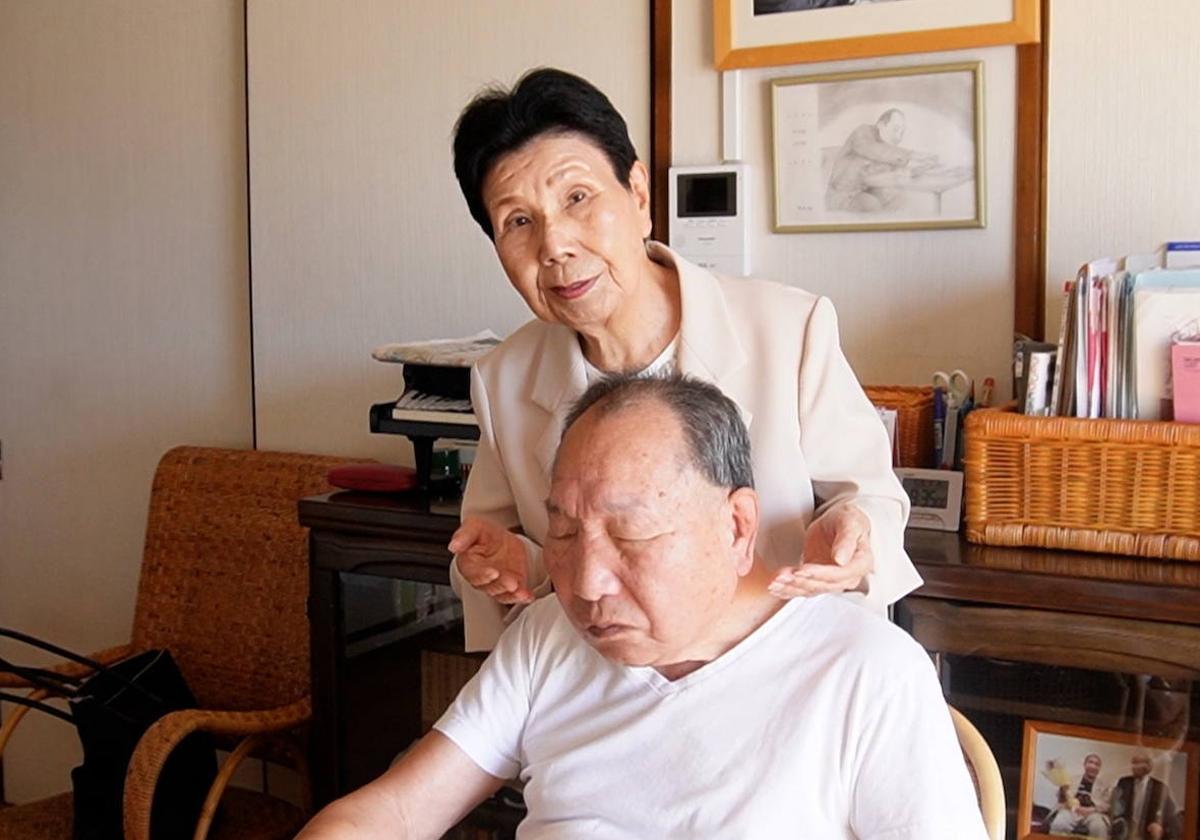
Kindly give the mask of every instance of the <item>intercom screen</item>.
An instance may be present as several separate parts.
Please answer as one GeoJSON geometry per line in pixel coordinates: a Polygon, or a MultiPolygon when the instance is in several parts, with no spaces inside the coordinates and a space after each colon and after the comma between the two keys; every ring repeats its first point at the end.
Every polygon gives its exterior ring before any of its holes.
{"type": "Polygon", "coordinates": [[[682,174],[678,176],[678,202],[677,215],[681,218],[735,216],[737,208],[736,183],[736,172],[719,172],[718,173],[682,174]]]}

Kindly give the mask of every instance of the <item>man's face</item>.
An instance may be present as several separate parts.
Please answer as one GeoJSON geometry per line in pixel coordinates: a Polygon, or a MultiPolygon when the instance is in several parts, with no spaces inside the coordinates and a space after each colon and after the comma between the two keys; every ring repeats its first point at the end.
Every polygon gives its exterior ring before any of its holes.
{"type": "Polygon", "coordinates": [[[1098,775],[1102,765],[1101,759],[1095,755],[1088,755],[1084,761],[1084,776],[1089,779],[1094,779],[1098,775]]]}
{"type": "Polygon", "coordinates": [[[1131,764],[1132,775],[1137,778],[1141,778],[1149,774],[1151,767],[1151,761],[1148,755],[1144,753],[1137,753],[1132,757],[1131,764]]]}
{"type": "Polygon", "coordinates": [[[597,145],[577,134],[542,135],[496,161],[483,181],[483,199],[494,229],[494,247],[510,281],[539,320],[567,325],[577,331],[603,324],[635,295],[646,259],[644,241],[651,229],[648,179],[644,165],[637,161],[630,173],[630,188],[621,185],[607,156],[597,145]]]}
{"type": "Polygon", "coordinates": [[[905,119],[903,115],[898,112],[893,112],[890,117],[881,124],[880,129],[880,135],[883,140],[893,145],[899,145],[903,137],[905,130],[905,119]]]}
{"type": "Polygon", "coordinates": [[[714,486],[690,464],[675,413],[653,400],[645,400],[601,416],[594,407],[576,422],[566,434],[554,468],[548,502],[549,527],[543,555],[558,598],[575,629],[605,657],[630,665],[662,666],[711,658],[721,652],[709,650],[715,630],[734,596],[740,576],[749,572],[753,559],[753,533],[739,537],[735,521],[737,510],[754,492],[746,488],[733,492],[714,486]]]}

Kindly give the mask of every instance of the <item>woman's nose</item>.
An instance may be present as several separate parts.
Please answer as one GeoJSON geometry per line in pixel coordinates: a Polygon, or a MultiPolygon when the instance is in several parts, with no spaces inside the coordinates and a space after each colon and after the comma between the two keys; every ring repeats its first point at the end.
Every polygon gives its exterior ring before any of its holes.
{"type": "Polygon", "coordinates": [[[576,238],[569,222],[565,220],[556,218],[546,218],[543,222],[539,260],[544,265],[552,265],[561,264],[576,255],[576,238]]]}

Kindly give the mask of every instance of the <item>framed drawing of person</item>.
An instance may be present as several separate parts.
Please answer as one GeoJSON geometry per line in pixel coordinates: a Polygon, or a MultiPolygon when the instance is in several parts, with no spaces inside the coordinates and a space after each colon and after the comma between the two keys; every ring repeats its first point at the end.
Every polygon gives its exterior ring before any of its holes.
{"type": "Polygon", "coordinates": [[[818,232],[977,227],[985,226],[983,83],[981,62],[960,63],[883,69],[775,79],[771,81],[774,166],[774,232],[818,232]]]}

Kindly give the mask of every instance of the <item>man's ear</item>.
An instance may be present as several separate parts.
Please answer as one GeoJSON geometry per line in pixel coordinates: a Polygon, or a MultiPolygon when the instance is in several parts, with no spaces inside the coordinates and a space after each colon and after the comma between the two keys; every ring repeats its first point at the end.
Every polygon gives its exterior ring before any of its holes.
{"type": "Polygon", "coordinates": [[[635,199],[639,213],[643,220],[642,231],[643,240],[651,235],[652,226],[649,173],[644,163],[636,159],[630,170],[629,177],[629,188],[635,199]]]}
{"type": "Polygon", "coordinates": [[[728,501],[732,538],[731,550],[734,554],[737,573],[740,577],[748,574],[753,566],[755,555],[755,547],[759,525],[759,504],[757,494],[752,488],[745,487],[734,490],[730,495],[728,501]]]}

